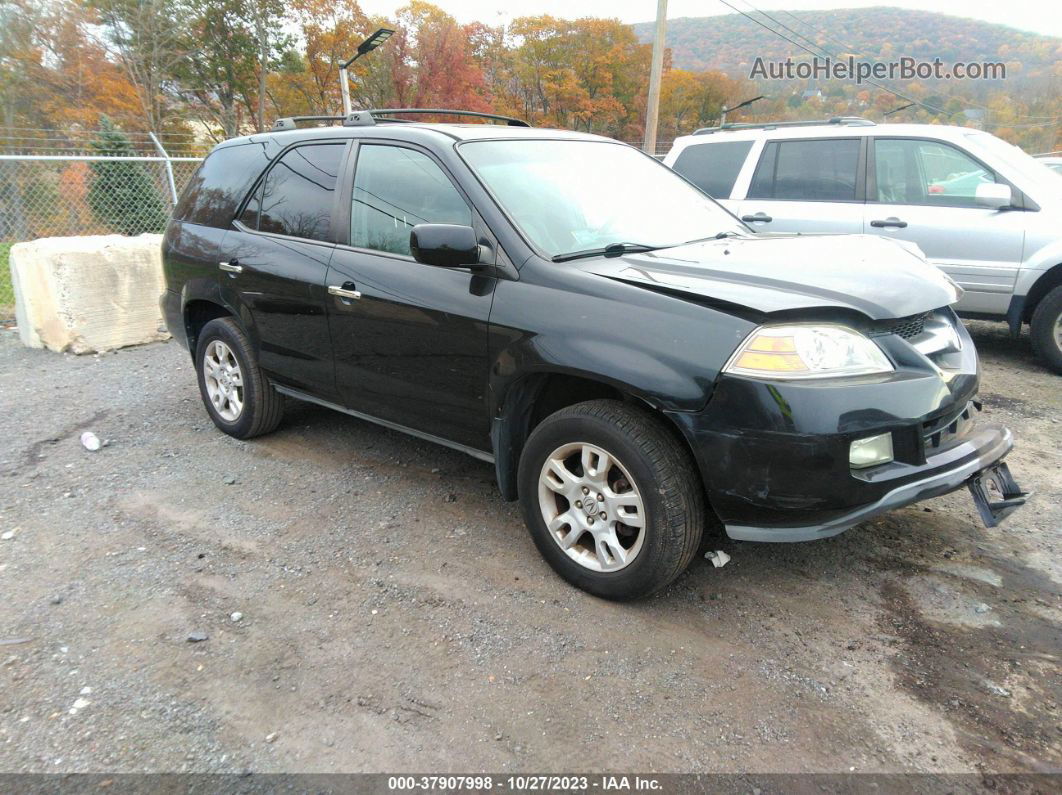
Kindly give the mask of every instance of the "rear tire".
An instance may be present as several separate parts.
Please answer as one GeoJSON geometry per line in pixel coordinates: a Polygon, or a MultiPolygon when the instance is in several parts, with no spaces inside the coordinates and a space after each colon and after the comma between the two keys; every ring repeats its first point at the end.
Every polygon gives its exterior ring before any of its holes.
{"type": "Polygon", "coordinates": [[[280,422],[283,414],[283,397],[275,390],[259,367],[248,338],[233,318],[218,318],[207,323],[198,336],[195,360],[201,397],[209,415],[219,429],[235,438],[246,439],[272,432],[280,422]]]}
{"type": "Polygon", "coordinates": [[[1034,312],[1031,321],[1031,339],[1034,352],[1046,365],[1057,373],[1062,374],[1062,285],[1056,287],[1041,299],[1034,312]]]}
{"type": "Polygon", "coordinates": [[[518,480],[523,517],[541,554],[563,579],[588,592],[614,601],[641,598],[669,584],[687,568],[695,554],[702,535],[706,510],[703,492],[692,457],[661,420],[645,410],[612,400],[594,400],[564,408],[540,422],[529,438],[520,457],[518,480]]]}

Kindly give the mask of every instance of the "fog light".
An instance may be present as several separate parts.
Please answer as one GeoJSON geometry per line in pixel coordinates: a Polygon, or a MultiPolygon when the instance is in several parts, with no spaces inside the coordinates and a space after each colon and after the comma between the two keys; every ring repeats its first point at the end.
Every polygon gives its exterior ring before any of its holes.
{"type": "Polygon", "coordinates": [[[892,433],[885,433],[879,435],[853,441],[850,446],[850,467],[855,468],[864,468],[890,462],[893,458],[892,433]]]}

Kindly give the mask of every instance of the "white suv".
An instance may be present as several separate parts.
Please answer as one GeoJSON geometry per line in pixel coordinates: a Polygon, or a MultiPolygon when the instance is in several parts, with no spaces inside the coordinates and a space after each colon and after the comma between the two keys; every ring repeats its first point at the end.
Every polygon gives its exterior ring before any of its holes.
{"type": "Polygon", "coordinates": [[[707,128],[677,139],[663,162],[718,200],[756,231],[794,233],[805,232],[867,233],[912,242],[966,291],[956,308],[963,316],[1007,320],[1014,335],[1019,334],[1023,323],[1030,323],[1034,349],[1049,367],[1062,374],[1062,178],[1023,151],[987,133],[962,127],[912,124],[875,124],[867,120],[847,117],[821,122],[796,122],[707,128]]]}

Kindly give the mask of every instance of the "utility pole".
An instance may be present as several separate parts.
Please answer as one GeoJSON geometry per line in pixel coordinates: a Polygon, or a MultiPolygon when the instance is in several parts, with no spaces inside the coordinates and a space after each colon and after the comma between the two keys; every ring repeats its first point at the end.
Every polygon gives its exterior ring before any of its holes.
{"type": "Polygon", "coordinates": [[[660,91],[665,43],[667,7],[667,0],[658,0],[657,7],[657,14],[652,54],[645,129],[644,151],[655,156],[656,152],[660,91]]]}

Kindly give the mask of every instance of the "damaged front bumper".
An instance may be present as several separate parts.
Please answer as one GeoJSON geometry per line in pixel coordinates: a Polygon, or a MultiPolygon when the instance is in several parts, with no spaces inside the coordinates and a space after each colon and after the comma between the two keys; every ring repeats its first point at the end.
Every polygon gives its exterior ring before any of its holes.
{"type": "MultiPolygon", "coordinates": [[[[759,526],[735,523],[725,523],[727,534],[737,540],[780,542],[798,542],[833,536],[861,522],[885,512],[957,490],[967,485],[985,495],[977,504],[987,526],[995,526],[1004,514],[996,517],[1005,507],[998,501],[993,502],[983,481],[987,477],[998,476],[998,472],[1006,472],[1009,483],[1014,484],[1005,465],[1000,462],[1013,446],[1012,435],[1008,429],[998,426],[987,426],[979,429],[967,439],[944,454],[930,458],[923,469],[932,473],[892,488],[875,501],[821,522],[796,526],[759,526]]],[[[1010,497],[1005,499],[1007,514],[1024,503],[1025,494],[1014,485],[1010,497]]]]}
{"type": "Polygon", "coordinates": [[[973,400],[978,384],[976,361],[946,380],[935,373],[897,372],[888,376],[833,384],[783,383],[724,376],[717,383],[711,402],[702,412],[670,414],[688,440],[699,465],[710,504],[732,539],[792,543],[829,537],[881,513],[969,486],[986,525],[993,526],[1023,503],[1025,496],[1002,462],[1014,443],[1009,429],[974,422],[979,406],[973,400]],[[851,442],[880,434],[890,434],[894,458],[888,463],[860,469],[850,466],[851,442]]]}

